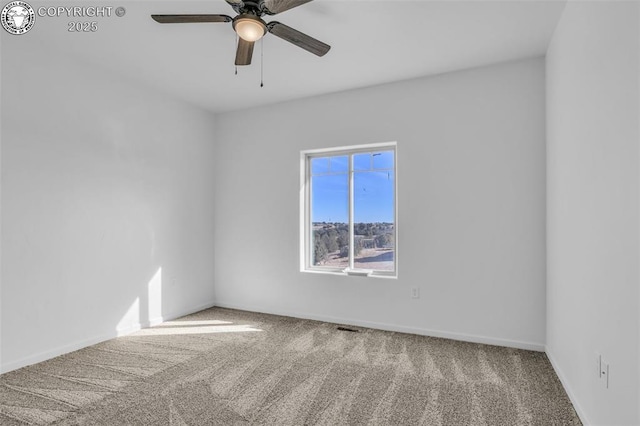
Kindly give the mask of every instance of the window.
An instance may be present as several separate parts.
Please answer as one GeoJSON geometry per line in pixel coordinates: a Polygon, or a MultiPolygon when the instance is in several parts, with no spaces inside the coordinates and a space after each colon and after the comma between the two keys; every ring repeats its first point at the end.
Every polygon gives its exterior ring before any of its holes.
{"type": "Polygon", "coordinates": [[[302,269],[306,271],[327,272],[343,272],[356,275],[396,276],[397,253],[396,240],[397,233],[396,218],[396,143],[388,143],[327,150],[304,151],[301,156],[302,164],[303,194],[301,198],[302,235],[301,242],[302,269]]]}

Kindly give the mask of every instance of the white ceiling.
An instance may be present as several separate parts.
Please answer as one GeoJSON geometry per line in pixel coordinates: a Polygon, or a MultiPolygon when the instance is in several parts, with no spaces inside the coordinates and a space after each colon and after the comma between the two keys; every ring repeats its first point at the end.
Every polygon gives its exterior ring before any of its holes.
{"type": "MultiPolygon", "coordinates": [[[[214,112],[235,110],[293,99],[473,67],[498,62],[544,54],[565,4],[564,0],[548,1],[487,1],[317,0],[265,20],[278,20],[333,46],[326,56],[319,58],[270,34],[264,38],[264,87],[260,88],[260,43],[255,46],[253,65],[239,68],[238,75],[234,75],[235,35],[230,24],[158,24],[150,18],[149,14],[206,13],[221,13],[233,16],[235,11],[223,0],[189,1],[144,1],[116,3],[126,8],[126,16],[98,19],[98,32],[77,35],[67,32],[68,18],[37,17],[35,27],[26,36],[39,40],[46,46],[72,53],[96,64],[214,112]]],[[[54,4],[32,2],[33,7],[54,4]]],[[[84,6],[103,4],[84,2],[84,6]]]]}

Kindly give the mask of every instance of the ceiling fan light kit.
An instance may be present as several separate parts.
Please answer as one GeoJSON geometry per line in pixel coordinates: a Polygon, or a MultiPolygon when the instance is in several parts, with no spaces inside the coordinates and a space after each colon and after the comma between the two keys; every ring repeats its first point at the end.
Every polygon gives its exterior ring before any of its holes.
{"type": "Polygon", "coordinates": [[[236,54],[235,65],[240,66],[251,64],[255,42],[259,40],[268,33],[270,33],[303,49],[318,56],[323,56],[330,50],[330,46],[305,34],[277,21],[267,23],[260,18],[265,15],[274,15],[309,2],[313,0],[225,0],[238,14],[235,18],[221,14],[150,15],[156,22],[164,24],[173,23],[217,23],[232,22],[232,27],[239,37],[236,54]]]}
{"type": "Polygon", "coordinates": [[[267,33],[267,27],[265,22],[257,16],[248,14],[244,14],[236,17],[233,21],[232,25],[239,37],[249,42],[255,42],[262,38],[267,33]]]}

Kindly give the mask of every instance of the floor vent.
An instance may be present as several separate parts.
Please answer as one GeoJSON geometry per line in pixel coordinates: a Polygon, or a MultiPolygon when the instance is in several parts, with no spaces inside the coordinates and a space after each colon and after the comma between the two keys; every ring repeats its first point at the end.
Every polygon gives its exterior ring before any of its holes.
{"type": "Polygon", "coordinates": [[[343,331],[354,332],[359,332],[359,330],[354,329],[340,326],[336,328],[338,329],[337,330],[343,331]]]}

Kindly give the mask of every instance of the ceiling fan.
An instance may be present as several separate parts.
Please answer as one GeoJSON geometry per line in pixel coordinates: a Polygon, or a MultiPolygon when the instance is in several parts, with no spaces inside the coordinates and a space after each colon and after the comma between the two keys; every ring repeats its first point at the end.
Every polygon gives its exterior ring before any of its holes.
{"type": "Polygon", "coordinates": [[[231,22],[234,30],[239,35],[235,61],[236,66],[249,65],[251,61],[255,42],[260,39],[268,32],[276,36],[308,51],[318,56],[323,56],[329,51],[330,46],[318,40],[277,21],[267,23],[261,18],[265,15],[274,15],[312,1],[313,0],[225,0],[234,10],[238,15],[233,18],[223,14],[185,14],[163,15],[150,15],[157,23],[206,23],[231,22]]]}

